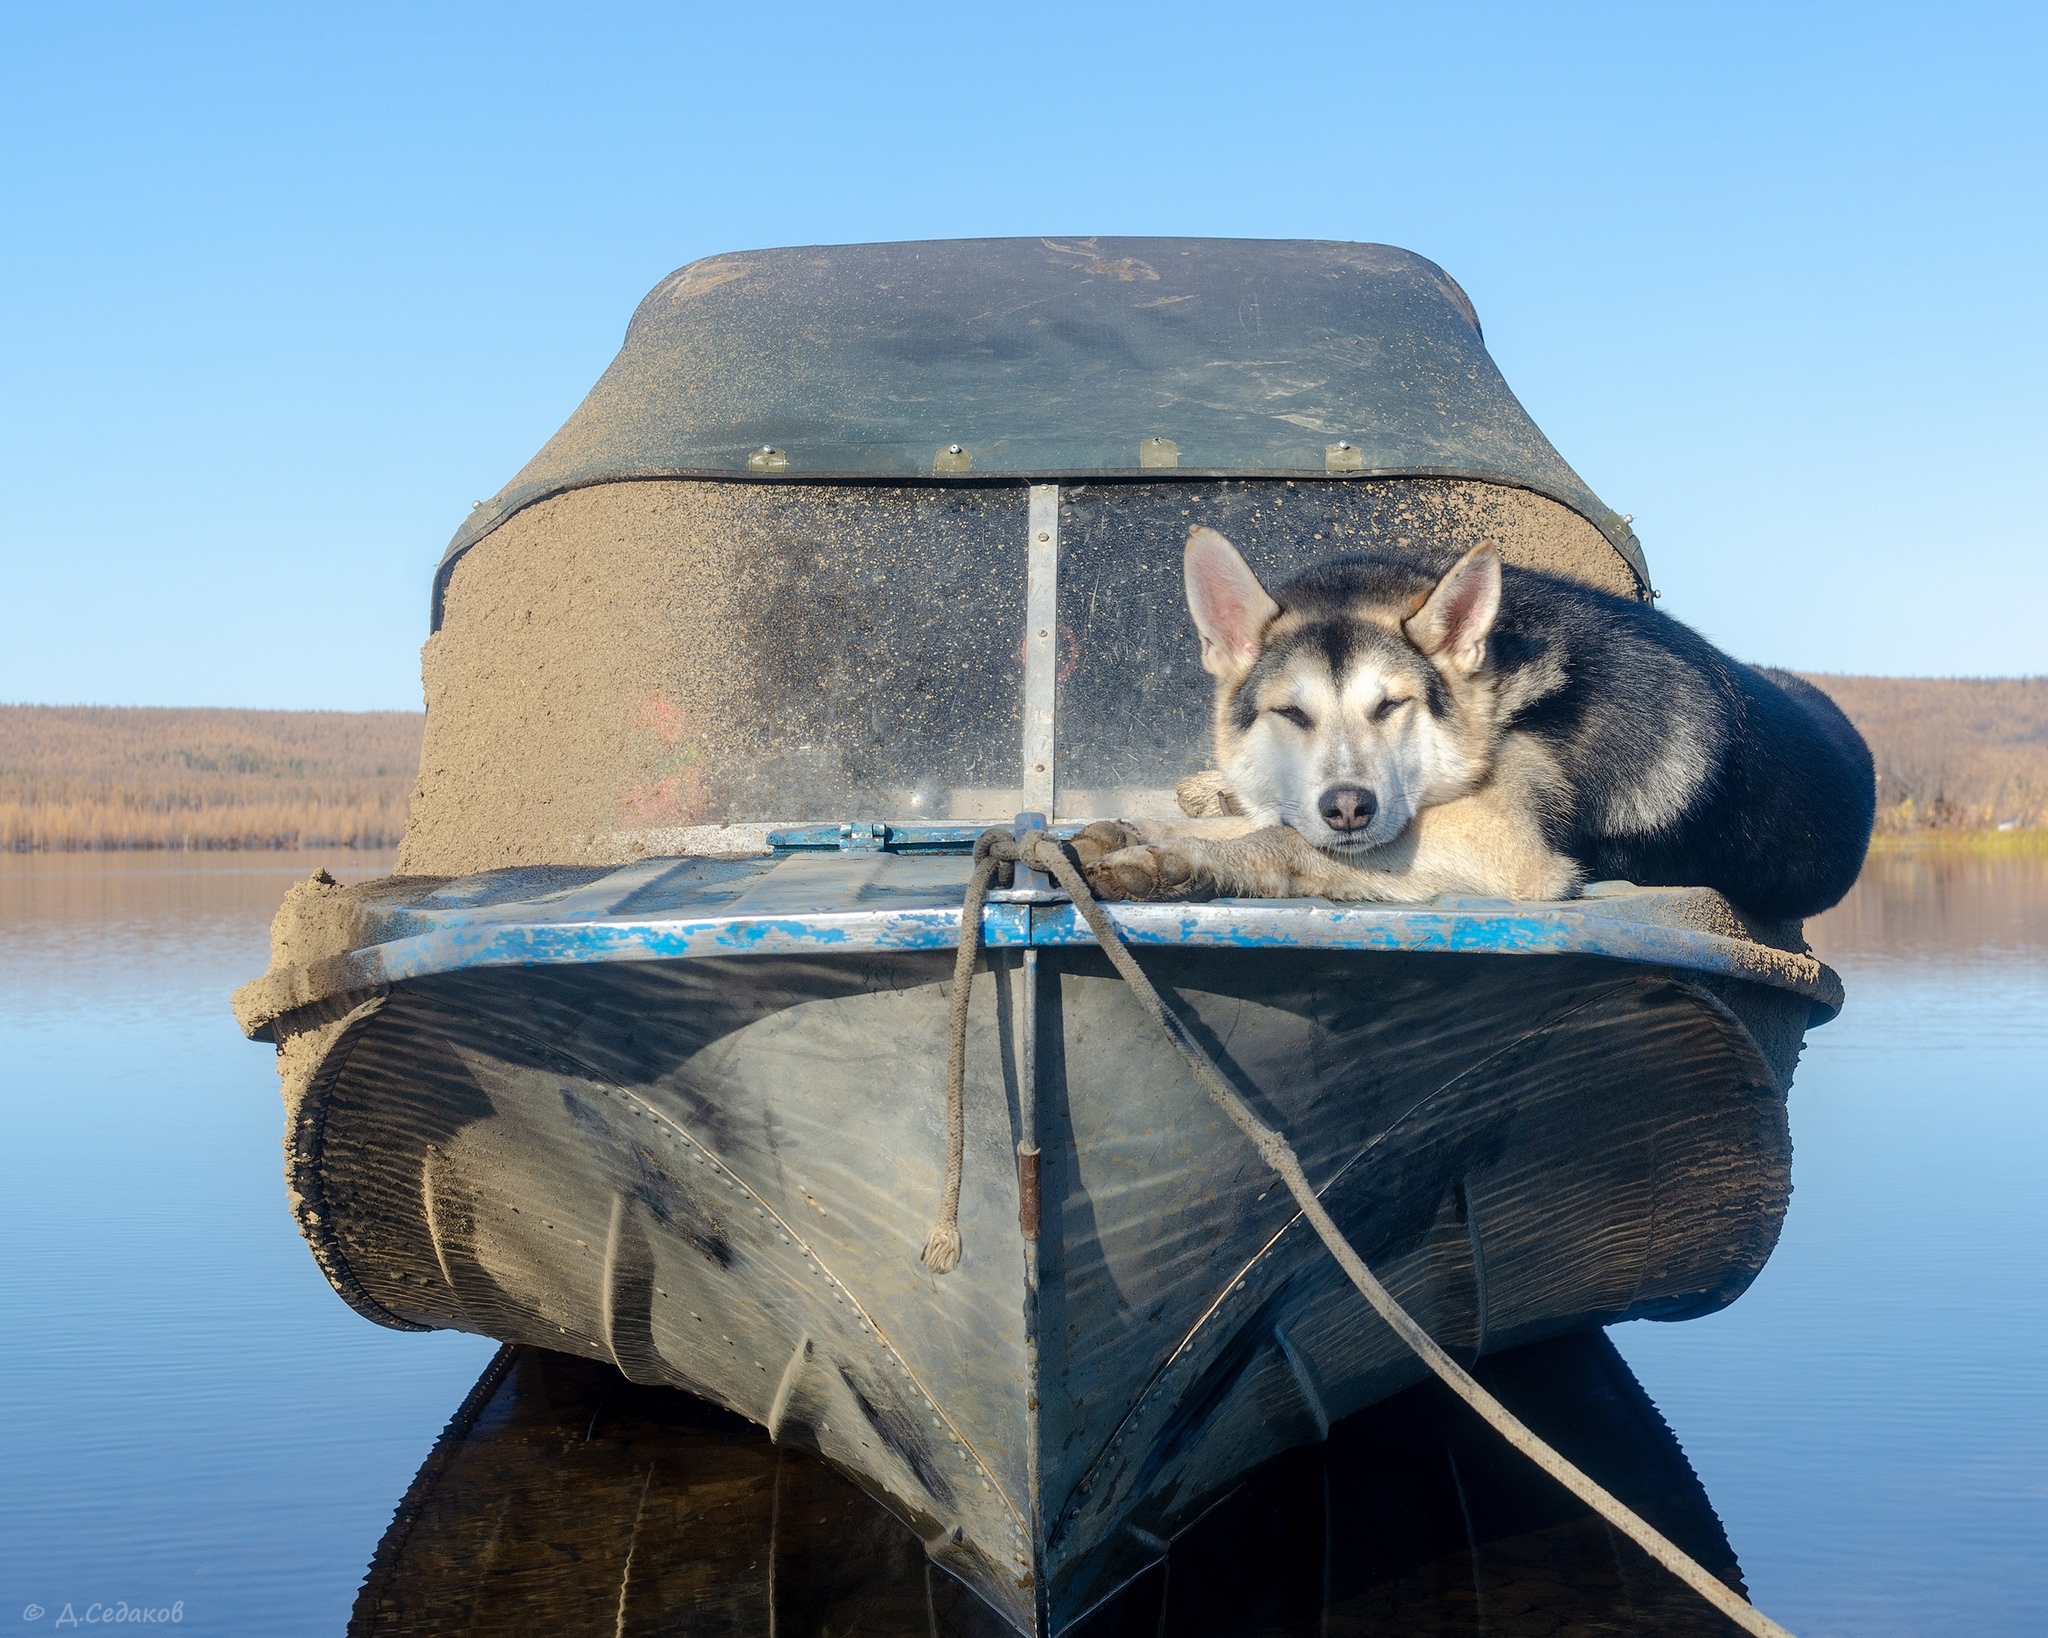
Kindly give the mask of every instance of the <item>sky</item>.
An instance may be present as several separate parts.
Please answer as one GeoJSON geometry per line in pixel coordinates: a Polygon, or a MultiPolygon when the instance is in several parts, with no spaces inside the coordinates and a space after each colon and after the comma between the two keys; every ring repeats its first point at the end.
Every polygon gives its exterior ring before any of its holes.
{"type": "Polygon", "coordinates": [[[775,245],[988,235],[1177,234],[1379,240],[1435,259],[1472,294],[1499,366],[1537,422],[1606,503],[1633,515],[1666,609],[1743,658],[1815,671],[2003,676],[2048,672],[2047,394],[2048,8],[2033,6],[804,5],[381,5],[6,5],[0,24],[0,701],[417,709],[430,571],[473,500],[493,494],[562,422],[608,363],[641,294],[694,257],[775,245]]]}

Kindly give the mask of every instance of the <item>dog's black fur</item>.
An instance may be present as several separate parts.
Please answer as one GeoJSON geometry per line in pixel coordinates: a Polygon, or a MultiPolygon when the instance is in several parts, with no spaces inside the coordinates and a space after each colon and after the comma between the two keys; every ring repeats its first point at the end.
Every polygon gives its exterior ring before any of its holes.
{"type": "MultiPolygon", "coordinates": [[[[1563,786],[1541,815],[1546,842],[1584,867],[1590,880],[1622,878],[1643,885],[1703,885],[1762,917],[1799,918],[1825,910],[1845,896],[1860,871],[1871,833],[1876,796],[1872,757],[1856,728],[1824,693],[1791,674],[1736,662],[1686,626],[1647,605],[1534,571],[1503,567],[1501,609],[1487,642],[1506,710],[1500,729],[1535,738],[1557,763],[1563,786]],[[1658,799],[1691,784],[1679,803],[1658,799]]],[[[1383,558],[1347,558],[1320,565],[1275,594],[1282,608],[1304,613],[1425,594],[1442,570],[1383,558]]]]}

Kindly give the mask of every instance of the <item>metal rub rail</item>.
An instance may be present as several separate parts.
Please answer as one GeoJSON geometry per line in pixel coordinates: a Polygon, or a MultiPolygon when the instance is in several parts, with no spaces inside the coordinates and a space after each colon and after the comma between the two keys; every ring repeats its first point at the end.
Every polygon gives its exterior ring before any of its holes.
{"type": "MultiPolygon", "coordinates": [[[[420,881],[414,894],[363,900],[352,948],[259,981],[240,1004],[245,1029],[265,1035],[272,1020],[308,1004],[446,973],[480,968],[669,961],[751,954],[941,950],[957,948],[971,860],[953,837],[905,830],[891,833],[896,845],[857,850],[818,846],[806,831],[772,833],[784,850],[773,856],[737,860],[651,859],[609,871],[583,871],[565,888],[561,871],[506,870],[446,884],[420,881]]],[[[1592,956],[1765,985],[1805,997],[1815,1025],[1833,1018],[1843,1002],[1840,979],[1815,957],[1747,936],[1725,901],[1709,891],[1598,883],[1581,899],[1551,903],[1461,898],[1406,904],[1341,904],[1318,900],[1108,904],[1101,908],[1119,937],[1135,947],[1333,950],[1511,957],[1592,956]]],[[[1084,918],[1062,894],[1037,893],[983,906],[979,943],[989,949],[1077,947],[1096,942],[1084,918]]]]}

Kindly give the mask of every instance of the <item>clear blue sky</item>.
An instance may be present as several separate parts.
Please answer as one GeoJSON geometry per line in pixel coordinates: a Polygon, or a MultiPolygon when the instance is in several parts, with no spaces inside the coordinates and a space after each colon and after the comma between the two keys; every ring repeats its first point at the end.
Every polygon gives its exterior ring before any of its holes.
{"type": "Polygon", "coordinates": [[[710,252],[781,244],[994,234],[1204,234],[1378,239],[1437,259],[1469,289],[1509,383],[1595,490],[1635,518],[1668,609],[1744,657],[1813,669],[1924,674],[2048,672],[2044,277],[2048,8],[2036,6],[824,6],[764,5],[9,6],[0,60],[0,700],[358,708],[416,706],[429,570],[473,499],[493,493],[564,418],[609,360],[638,297],[674,266],[710,252]]]}

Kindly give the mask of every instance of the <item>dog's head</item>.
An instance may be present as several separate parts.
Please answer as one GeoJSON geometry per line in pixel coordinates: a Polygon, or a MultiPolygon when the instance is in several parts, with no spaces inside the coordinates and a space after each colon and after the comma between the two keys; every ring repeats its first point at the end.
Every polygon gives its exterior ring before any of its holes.
{"type": "Polygon", "coordinates": [[[1337,851],[1366,850],[1394,840],[1418,811],[1467,793],[1486,777],[1494,749],[1493,677],[1487,643],[1501,600],[1501,564],[1490,546],[1477,547],[1439,579],[1398,565],[1356,558],[1323,566],[1271,595],[1224,536],[1198,526],[1189,533],[1184,566],[1189,607],[1201,640],[1203,665],[1216,679],[1216,745],[1219,764],[1244,812],[1266,823],[1288,824],[1317,846],[1337,851]]]}

